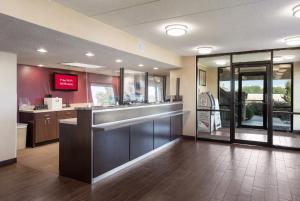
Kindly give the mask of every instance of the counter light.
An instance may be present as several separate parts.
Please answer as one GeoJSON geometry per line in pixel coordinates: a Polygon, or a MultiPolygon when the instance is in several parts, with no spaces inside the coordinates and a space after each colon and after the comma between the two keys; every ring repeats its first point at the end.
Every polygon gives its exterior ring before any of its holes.
{"type": "Polygon", "coordinates": [[[187,34],[188,27],[186,25],[176,24],[171,24],[173,25],[169,25],[165,27],[166,33],[167,35],[175,37],[182,36],[187,34]]]}
{"type": "Polygon", "coordinates": [[[293,16],[300,18],[300,4],[296,5],[292,10],[293,12],[293,16]]]}
{"type": "Polygon", "coordinates": [[[40,67],[44,67],[44,65],[42,64],[37,65],[40,67]]]}
{"type": "Polygon", "coordinates": [[[212,47],[198,47],[197,50],[199,54],[210,54],[212,51],[212,47]]]}
{"type": "Polygon", "coordinates": [[[300,36],[298,35],[299,36],[294,36],[285,38],[284,41],[286,44],[287,45],[293,46],[300,45],[300,36]]]}

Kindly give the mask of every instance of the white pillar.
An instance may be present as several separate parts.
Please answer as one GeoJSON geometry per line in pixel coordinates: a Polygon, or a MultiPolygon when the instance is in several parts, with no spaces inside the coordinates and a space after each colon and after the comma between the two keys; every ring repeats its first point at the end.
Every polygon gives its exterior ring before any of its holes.
{"type": "Polygon", "coordinates": [[[17,118],[17,58],[16,54],[8,53],[4,52],[0,52],[0,162],[16,158],[16,138],[17,132],[16,128],[17,118]]]}

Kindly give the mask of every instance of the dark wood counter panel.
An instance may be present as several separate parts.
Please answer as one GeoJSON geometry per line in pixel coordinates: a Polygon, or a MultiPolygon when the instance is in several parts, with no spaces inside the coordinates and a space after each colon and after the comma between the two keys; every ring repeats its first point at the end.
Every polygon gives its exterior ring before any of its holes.
{"type": "MultiPolygon", "coordinates": [[[[77,124],[69,124],[64,120],[60,125],[60,160],[59,167],[61,176],[65,176],[80,180],[91,184],[105,173],[142,156],[180,137],[182,133],[182,114],[176,114],[172,113],[172,107],[168,106],[170,111],[166,114],[159,117],[159,115],[153,119],[149,118],[142,122],[125,125],[111,129],[104,130],[93,128],[93,121],[94,114],[92,110],[78,110],[77,124]],[[80,157],[75,156],[77,152],[80,157]]],[[[99,113],[96,120],[101,121],[101,116],[99,113]]],[[[178,112],[178,105],[173,109],[178,112]]]]}

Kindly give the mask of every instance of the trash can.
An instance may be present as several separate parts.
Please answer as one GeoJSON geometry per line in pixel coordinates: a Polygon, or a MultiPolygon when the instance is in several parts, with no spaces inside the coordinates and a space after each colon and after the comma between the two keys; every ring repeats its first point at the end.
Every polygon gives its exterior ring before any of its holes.
{"type": "Polygon", "coordinates": [[[27,130],[27,124],[19,123],[17,125],[17,150],[26,148],[26,144],[27,130]]]}

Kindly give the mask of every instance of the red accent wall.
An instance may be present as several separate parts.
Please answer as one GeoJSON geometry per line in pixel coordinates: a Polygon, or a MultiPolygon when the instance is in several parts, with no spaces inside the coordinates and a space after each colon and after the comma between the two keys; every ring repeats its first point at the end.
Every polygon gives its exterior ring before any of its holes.
{"type": "Polygon", "coordinates": [[[52,94],[53,97],[59,97],[63,98],[64,104],[67,100],[71,103],[79,103],[92,102],[90,88],[91,83],[105,84],[109,84],[113,85],[115,96],[118,96],[119,92],[119,77],[97,74],[81,72],[50,68],[45,68],[33,66],[23,65],[18,65],[17,74],[17,86],[18,102],[28,99],[32,105],[37,105],[43,103],[43,98],[48,94],[52,94]],[[53,72],[78,74],[78,91],[56,91],[52,90],[52,76],[53,72]]]}

